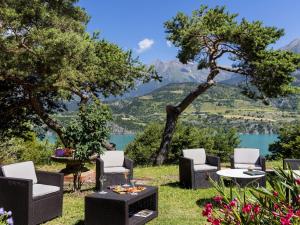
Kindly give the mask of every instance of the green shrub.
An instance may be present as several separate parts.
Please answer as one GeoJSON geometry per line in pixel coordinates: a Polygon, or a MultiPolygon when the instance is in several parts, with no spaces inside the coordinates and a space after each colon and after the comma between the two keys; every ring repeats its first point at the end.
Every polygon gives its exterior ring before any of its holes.
{"type": "MultiPolygon", "coordinates": [[[[216,130],[208,128],[201,129],[185,125],[179,123],[176,128],[170,147],[170,149],[166,163],[178,163],[179,158],[182,154],[182,149],[195,148],[205,148],[208,153],[219,156],[221,157],[223,161],[228,161],[229,157],[232,153],[234,148],[238,146],[239,140],[236,130],[232,129],[228,131],[222,130],[216,130]]],[[[130,158],[134,160],[135,164],[140,165],[151,165],[155,159],[155,155],[160,145],[163,129],[164,128],[163,124],[155,123],[150,123],[143,132],[137,134],[133,142],[128,145],[125,150],[125,154],[130,158]]]]}
{"type": "Polygon", "coordinates": [[[21,138],[14,138],[2,140],[0,144],[0,163],[11,163],[21,161],[32,161],[36,164],[45,164],[50,163],[50,158],[54,150],[54,146],[47,141],[40,141],[35,135],[31,135],[29,139],[25,140],[21,138]]]}
{"type": "Polygon", "coordinates": [[[288,125],[280,129],[278,138],[279,140],[269,146],[269,151],[272,153],[267,157],[272,159],[289,158],[300,158],[300,122],[298,122],[292,125],[288,125]]]}

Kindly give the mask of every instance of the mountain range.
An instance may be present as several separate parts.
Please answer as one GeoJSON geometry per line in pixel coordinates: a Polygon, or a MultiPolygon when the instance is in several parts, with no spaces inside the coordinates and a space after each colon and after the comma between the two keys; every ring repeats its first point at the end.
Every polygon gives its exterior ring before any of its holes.
{"type": "MultiPolygon", "coordinates": [[[[141,96],[151,92],[152,91],[159,88],[172,83],[187,83],[185,82],[199,83],[205,81],[208,74],[208,70],[206,69],[198,70],[196,63],[183,64],[177,60],[168,61],[164,62],[160,60],[156,60],[151,64],[155,66],[157,72],[162,78],[162,82],[156,81],[151,81],[145,84],[137,84],[136,89],[124,94],[122,97],[116,97],[119,98],[127,98],[141,96]]],[[[217,76],[216,81],[223,84],[236,85],[242,82],[245,79],[240,75],[224,71],[221,71],[220,75],[217,76]]],[[[290,43],[280,49],[289,51],[300,54],[300,38],[294,40],[290,43]]],[[[296,79],[296,83],[300,84],[300,71],[295,74],[296,79]]],[[[110,98],[110,100],[114,100],[116,98],[110,98]]]]}

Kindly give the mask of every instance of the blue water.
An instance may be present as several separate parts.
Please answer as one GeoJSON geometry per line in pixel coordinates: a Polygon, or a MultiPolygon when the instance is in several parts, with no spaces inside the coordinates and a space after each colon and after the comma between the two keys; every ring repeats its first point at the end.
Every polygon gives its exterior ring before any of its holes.
{"type": "Polygon", "coordinates": [[[111,135],[110,142],[111,140],[111,142],[116,144],[116,149],[120,150],[124,150],[129,143],[134,140],[135,135],[133,134],[125,134],[127,135],[123,134],[125,135],[111,135]]]}
{"type": "MultiPolygon", "coordinates": [[[[239,147],[257,148],[260,149],[262,155],[266,155],[269,153],[268,150],[269,144],[274,143],[277,139],[277,135],[257,134],[240,134],[240,138],[241,142],[239,147]]],[[[111,139],[110,140],[111,142],[116,144],[116,148],[119,150],[124,150],[129,143],[134,139],[135,135],[133,134],[125,134],[123,135],[111,135],[111,139]]],[[[55,136],[48,136],[48,140],[53,143],[55,142],[55,136]]]]}
{"type": "Polygon", "coordinates": [[[240,134],[240,141],[241,139],[240,147],[256,148],[260,149],[260,153],[263,155],[267,155],[269,153],[268,148],[269,148],[269,144],[271,144],[278,140],[278,135],[272,134],[273,135],[263,134],[240,134]]]}

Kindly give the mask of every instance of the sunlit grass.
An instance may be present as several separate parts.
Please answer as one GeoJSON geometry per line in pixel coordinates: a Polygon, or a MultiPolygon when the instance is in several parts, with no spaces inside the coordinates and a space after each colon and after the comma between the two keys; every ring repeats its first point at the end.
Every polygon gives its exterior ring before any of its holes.
{"type": "MultiPolygon", "coordinates": [[[[159,187],[159,217],[149,223],[149,225],[188,225],[205,224],[206,220],[201,216],[203,205],[211,199],[216,193],[213,188],[205,189],[192,190],[180,188],[178,184],[179,179],[178,176],[178,165],[169,165],[171,166],[151,167],[139,167],[134,169],[134,174],[136,178],[146,179],[149,185],[154,185],[159,187]]],[[[64,206],[63,217],[55,219],[45,224],[48,225],[84,225],[84,196],[92,192],[93,190],[94,184],[84,185],[84,191],[80,193],[68,193],[64,194],[64,206]]],[[[43,166],[39,169],[45,169],[49,171],[57,171],[64,166],[59,164],[55,164],[51,166],[43,166]]],[[[282,166],[280,161],[275,162],[267,162],[267,168],[282,166]]],[[[93,169],[94,165],[91,164],[86,167],[93,169]]],[[[221,165],[225,167],[229,165],[228,163],[221,165]]]]}

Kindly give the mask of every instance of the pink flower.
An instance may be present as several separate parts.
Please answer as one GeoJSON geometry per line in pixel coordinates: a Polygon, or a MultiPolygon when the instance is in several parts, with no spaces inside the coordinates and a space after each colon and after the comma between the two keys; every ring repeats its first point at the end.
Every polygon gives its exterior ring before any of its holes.
{"type": "Polygon", "coordinates": [[[256,205],[253,210],[255,214],[258,214],[260,211],[261,210],[259,205],[256,205]]]}
{"type": "Polygon", "coordinates": [[[211,216],[212,212],[212,204],[211,203],[207,203],[204,208],[202,212],[202,215],[206,217],[207,217],[211,216]]]}
{"type": "Polygon", "coordinates": [[[290,219],[289,219],[282,217],[280,220],[281,225],[291,225],[290,219]]]}
{"type": "Polygon", "coordinates": [[[211,223],[213,225],[221,225],[221,220],[219,219],[213,218],[209,218],[207,221],[211,223]]]}
{"type": "Polygon", "coordinates": [[[242,207],[242,212],[247,214],[251,212],[252,206],[250,203],[249,204],[245,204],[243,208],[242,207]]]}
{"type": "Polygon", "coordinates": [[[215,196],[213,199],[214,201],[220,204],[222,203],[223,197],[221,196],[215,196]]]}
{"type": "Polygon", "coordinates": [[[235,199],[233,200],[229,203],[230,207],[236,207],[237,205],[237,200],[235,199]]]}
{"type": "Polygon", "coordinates": [[[273,194],[275,197],[278,197],[278,192],[274,191],[273,194]]]}

